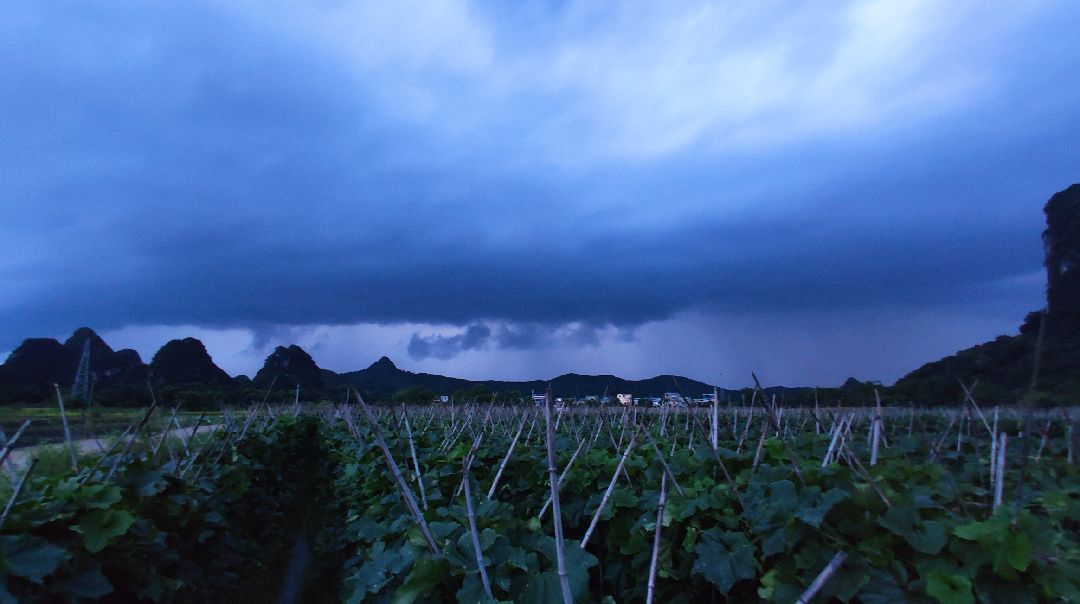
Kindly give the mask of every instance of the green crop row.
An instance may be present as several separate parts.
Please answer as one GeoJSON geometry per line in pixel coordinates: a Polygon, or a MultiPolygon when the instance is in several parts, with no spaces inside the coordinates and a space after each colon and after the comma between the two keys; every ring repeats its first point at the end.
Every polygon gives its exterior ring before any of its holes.
{"type": "MultiPolygon", "coordinates": [[[[1064,459],[1062,439],[1051,439],[1038,459],[1020,468],[1020,451],[1008,456],[1007,483],[1017,490],[1023,472],[1026,484],[1019,509],[1010,504],[991,511],[986,460],[974,451],[976,437],[961,433],[959,453],[951,447],[927,461],[938,436],[895,434],[875,467],[820,462],[830,436],[806,430],[783,438],[754,429],[739,453],[733,438],[713,450],[700,432],[671,423],[663,435],[656,417],[638,422],[652,439],[638,439],[587,547],[579,546],[618,463],[617,441],[627,441],[633,428],[598,414],[565,421],[556,440],[560,470],[585,442],[560,488],[569,580],[577,601],[646,601],[664,462],[671,476],[661,523],[654,597],[659,602],[795,601],[840,551],[845,560],[816,595],[818,602],[1033,602],[1080,601],[1080,473],[1064,459]]],[[[485,496],[515,433],[515,421],[476,423],[475,434],[484,433],[470,470],[481,562],[476,560],[461,484],[463,460],[472,450],[472,431],[446,447],[455,423],[441,417],[412,439],[422,474],[417,478],[404,429],[386,430],[388,446],[419,500],[421,477],[427,505],[422,514],[439,547],[433,554],[404,504],[368,429],[359,423],[355,438],[339,423],[333,432],[339,459],[334,489],[348,511],[347,536],[351,541],[341,601],[486,601],[479,570],[484,564],[494,600],[520,602],[560,601],[551,513],[539,514],[549,494],[544,445],[537,429],[530,440],[519,442],[491,499],[485,496]]],[[[859,441],[850,454],[866,454],[866,446],[859,441]]]]}
{"type": "MultiPolygon", "coordinates": [[[[795,410],[755,416],[724,415],[715,448],[709,442],[710,420],[704,412],[642,413],[572,410],[560,414],[554,437],[566,582],[576,602],[794,602],[821,578],[814,602],[1080,602],[1080,471],[1071,458],[1071,434],[1049,423],[1020,439],[1025,422],[1002,420],[999,432],[1011,436],[1000,468],[1005,497],[997,504],[988,460],[995,452],[984,426],[939,414],[907,417],[900,413],[881,425],[881,447],[872,446],[867,417],[825,418],[795,410]]],[[[128,452],[110,474],[117,452],[91,471],[95,458],[82,459],[78,474],[34,477],[0,529],[0,601],[233,602],[281,601],[314,602],[560,602],[562,594],[542,415],[531,410],[477,405],[452,408],[376,409],[371,423],[350,406],[235,418],[185,455],[148,443],[128,452]]]]}

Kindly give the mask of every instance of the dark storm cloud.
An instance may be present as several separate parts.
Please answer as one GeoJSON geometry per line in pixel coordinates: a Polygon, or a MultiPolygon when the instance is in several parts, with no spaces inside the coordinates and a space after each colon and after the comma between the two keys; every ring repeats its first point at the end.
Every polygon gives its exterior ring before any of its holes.
{"type": "Polygon", "coordinates": [[[452,336],[434,336],[422,337],[418,334],[413,334],[407,348],[408,353],[413,359],[418,360],[429,358],[446,359],[451,358],[465,351],[481,349],[491,336],[491,329],[485,325],[477,324],[468,326],[463,333],[452,336]]]}
{"type": "MultiPolygon", "coordinates": [[[[491,66],[482,41],[458,64],[443,65],[436,54],[385,60],[419,62],[404,81],[364,56],[354,61],[335,49],[280,31],[243,13],[187,4],[57,7],[48,3],[18,3],[0,30],[0,79],[10,84],[0,96],[5,135],[0,142],[0,234],[3,240],[0,348],[12,347],[21,338],[89,324],[102,329],[132,324],[272,325],[420,322],[469,326],[459,335],[412,336],[408,350],[416,358],[444,358],[486,346],[513,349],[541,345],[555,325],[582,324],[561,337],[589,344],[604,325],[628,328],[688,310],[754,312],[976,304],[989,297],[1031,300],[1031,286],[1009,285],[1040,268],[1041,203],[1079,177],[1075,170],[1078,88],[1069,74],[1080,68],[1080,51],[1050,43],[1065,25],[1029,45],[1017,45],[989,88],[994,95],[934,121],[900,112],[874,136],[858,130],[809,134],[775,144],[710,148],[704,134],[650,145],[634,119],[609,126],[625,136],[584,130],[577,158],[575,125],[592,115],[586,108],[569,117],[546,106],[559,94],[546,91],[530,105],[522,94],[489,92],[481,85],[459,94],[446,92],[491,66]],[[509,321],[493,331],[479,320],[509,321]]],[[[595,100],[583,91],[572,104],[595,100]]]]}
{"type": "MultiPolygon", "coordinates": [[[[484,324],[469,325],[463,332],[452,335],[421,335],[415,332],[411,337],[406,351],[414,361],[432,358],[444,360],[451,359],[467,351],[489,348],[494,350],[515,351],[538,349],[549,349],[561,346],[579,347],[600,345],[606,323],[571,322],[557,326],[551,323],[521,321],[498,325],[495,330],[484,324]]],[[[632,341],[632,333],[625,332],[619,335],[625,341],[632,341]]]]}

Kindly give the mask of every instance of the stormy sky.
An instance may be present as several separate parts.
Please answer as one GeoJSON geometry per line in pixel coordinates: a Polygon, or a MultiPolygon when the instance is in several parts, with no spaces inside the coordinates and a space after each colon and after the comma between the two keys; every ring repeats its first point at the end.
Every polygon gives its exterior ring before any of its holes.
{"type": "Polygon", "coordinates": [[[27,337],[65,337],[82,324],[96,328],[114,348],[134,347],[147,359],[170,337],[197,336],[227,372],[252,374],[274,345],[298,343],[326,368],[352,371],[388,354],[403,368],[477,378],[545,378],[569,371],[643,377],[671,371],[730,388],[746,385],[754,369],[766,384],[836,385],[848,376],[891,382],[922,363],[1007,332],[1043,303],[1042,206],[1052,193],[1080,180],[1080,48],[1075,35],[1080,6],[1073,2],[587,2],[126,2],[87,3],[13,0],[0,23],[0,354],[27,337]]]}

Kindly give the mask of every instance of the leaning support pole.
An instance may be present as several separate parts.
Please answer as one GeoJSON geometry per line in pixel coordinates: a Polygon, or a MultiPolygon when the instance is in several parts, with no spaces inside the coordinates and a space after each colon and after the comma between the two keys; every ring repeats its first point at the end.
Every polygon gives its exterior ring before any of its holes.
{"type": "MultiPolygon", "coordinates": [[[[408,487],[395,460],[384,439],[377,420],[358,392],[355,392],[355,396],[362,409],[365,419],[371,428],[377,444],[383,454],[385,462],[405,501],[406,505],[417,524],[433,555],[440,558],[442,553],[422,514],[411,491],[408,487]]],[[[347,421],[351,421],[350,416],[346,415],[347,421]]]]}
{"type": "Polygon", "coordinates": [[[423,478],[416,451],[412,432],[406,407],[403,403],[402,408],[406,430],[409,441],[409,445],[420,492],[423,508],[427,511],[428,505],[423,478]]]}
{"type": "Polygon", "coordinates": [[[839,568],[843,563],[848,555],[845,552],[841,551],[836,553],[832,559],[818,575],[812,583],[796,601],[796,604],[808,604],[829,579],[839,568]]]}
{"type": "Polygon", "coordinates": [[[680,496],[685,496],[684,492],[664,458],[662,453],[653,439],[649,431],[648,427],[646,427],[643,432],[656,454],[658,459],[666,474],[671,480],[680,496]]]}
{"type": "Polygon", "coordinates": [[[27,418],[10,440],[7,441],[0,452],[0,464],[3,464],[7,459],[14,447],[16,443],[32,422],[27,418]]]}
{"type": "Polygon", "coordinates": [[[512,455],[512,454],[528,418],[528,415],[522,417],[521,423],[498,469],[487,495],[488,500],[492,499],[497,489],[498,484],[505,468],[512,455]]]}
{"type": "Polygon", "coordinates": [[[546,448],[553,515],[557,569],[564,604],[573,604],[573,599],[570,587],[566,565],[561,510],[559,492],[560,487],[555,465],[555,431],[552,419],[552,415],[554,403],[551,388],[546,390],[545,403],[546,448]]]}
{"type": "Polygon", "coordinates": [[[131,438],[128,440],[103,480],[108,481],[113,475],[125,459],[129,451],[133,447],[157,406],[157,401],[154,399],[151,405],[144,414],[137,425],[131,438]]]}
{"type": "Polygon", "coordinates": [[[63,400],[59,385],[54,383],[58,403],[67,446],[70,454],[73,472],[78,473],[78,468],[77,457],[69,426],[67,419],[63,400]]]}
{"type": "Polygon", "coordinates": [[[630,453],[635,445],[637,436],[636,431],[632,436],[620,459],[617,467],[601,500],[599,505],[581,542],[581,548],[585,548],[613,491],[630,453]]]}
{"type": "Polygon", "coordinates": [[[654,600],[655,584],[663,522],[663,517],[667,494],[667,473],[662,474],[661,487],[657,509],[657,517],[654,535],[647,589],[647,595],[646,604],[651,604],[654,600]]]}
{"type": "MultiPolygon", "coordinates": [[[[559,484],[561,484],[568,474],[586,442],[583,438],[579,443],[574,453],[569,460],[560,474],[558,480],[559,484]]],[[[537,516],[542,519],[551,505],[552,501],[550,495],[537,516]]]]}
{"type": "MultiPolygon", "coordinates": [[[[474,455],[469,455],[464,463],[463,474],[464,494],[466,502],[468,520],[475,557],[485,594],[489,600],[494,600],[494,598],[486,568],[483,561],[483,555],[478,532],[472,498],[470,471],[474,455]]],[[[478,435],[477,440],[481,439],[478,435]]]]}
{"type": "Polygon", "coordinates": [[[0,517],[0,529],[1,531],[6,519],[21,493],[27,479],[33,470],[38,461],[36,457],[31,459],[30,465],[21,477],[15,486],[13,492],[0,517]]]}

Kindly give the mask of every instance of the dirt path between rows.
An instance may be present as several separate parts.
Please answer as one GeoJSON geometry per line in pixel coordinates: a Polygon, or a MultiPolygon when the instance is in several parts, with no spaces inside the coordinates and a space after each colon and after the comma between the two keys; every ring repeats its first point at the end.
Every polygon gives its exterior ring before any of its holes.
{"type": "MultiPolygon", "coordinates": [[[[45,443],[23,448],[15,448],[10,454],[7,462],[18,468],[26,467],[34,453],[45,447],[67,446],[62,441],[55,443],[45,443]]],[[[101,453],[103,449],[108,451],[108,445],[116,435],[96,439],[92,438],[75,440],[73,442],[78,455],[101,453]]],[[[186,438],[190,437],[195,428],[191,426],[184,428],[171,430],[169,435],[178,437],[182,435],[186,438]]],[[[198,430],[199,435],[221,428],[220,424],[201,425],[198,430]]]]}

